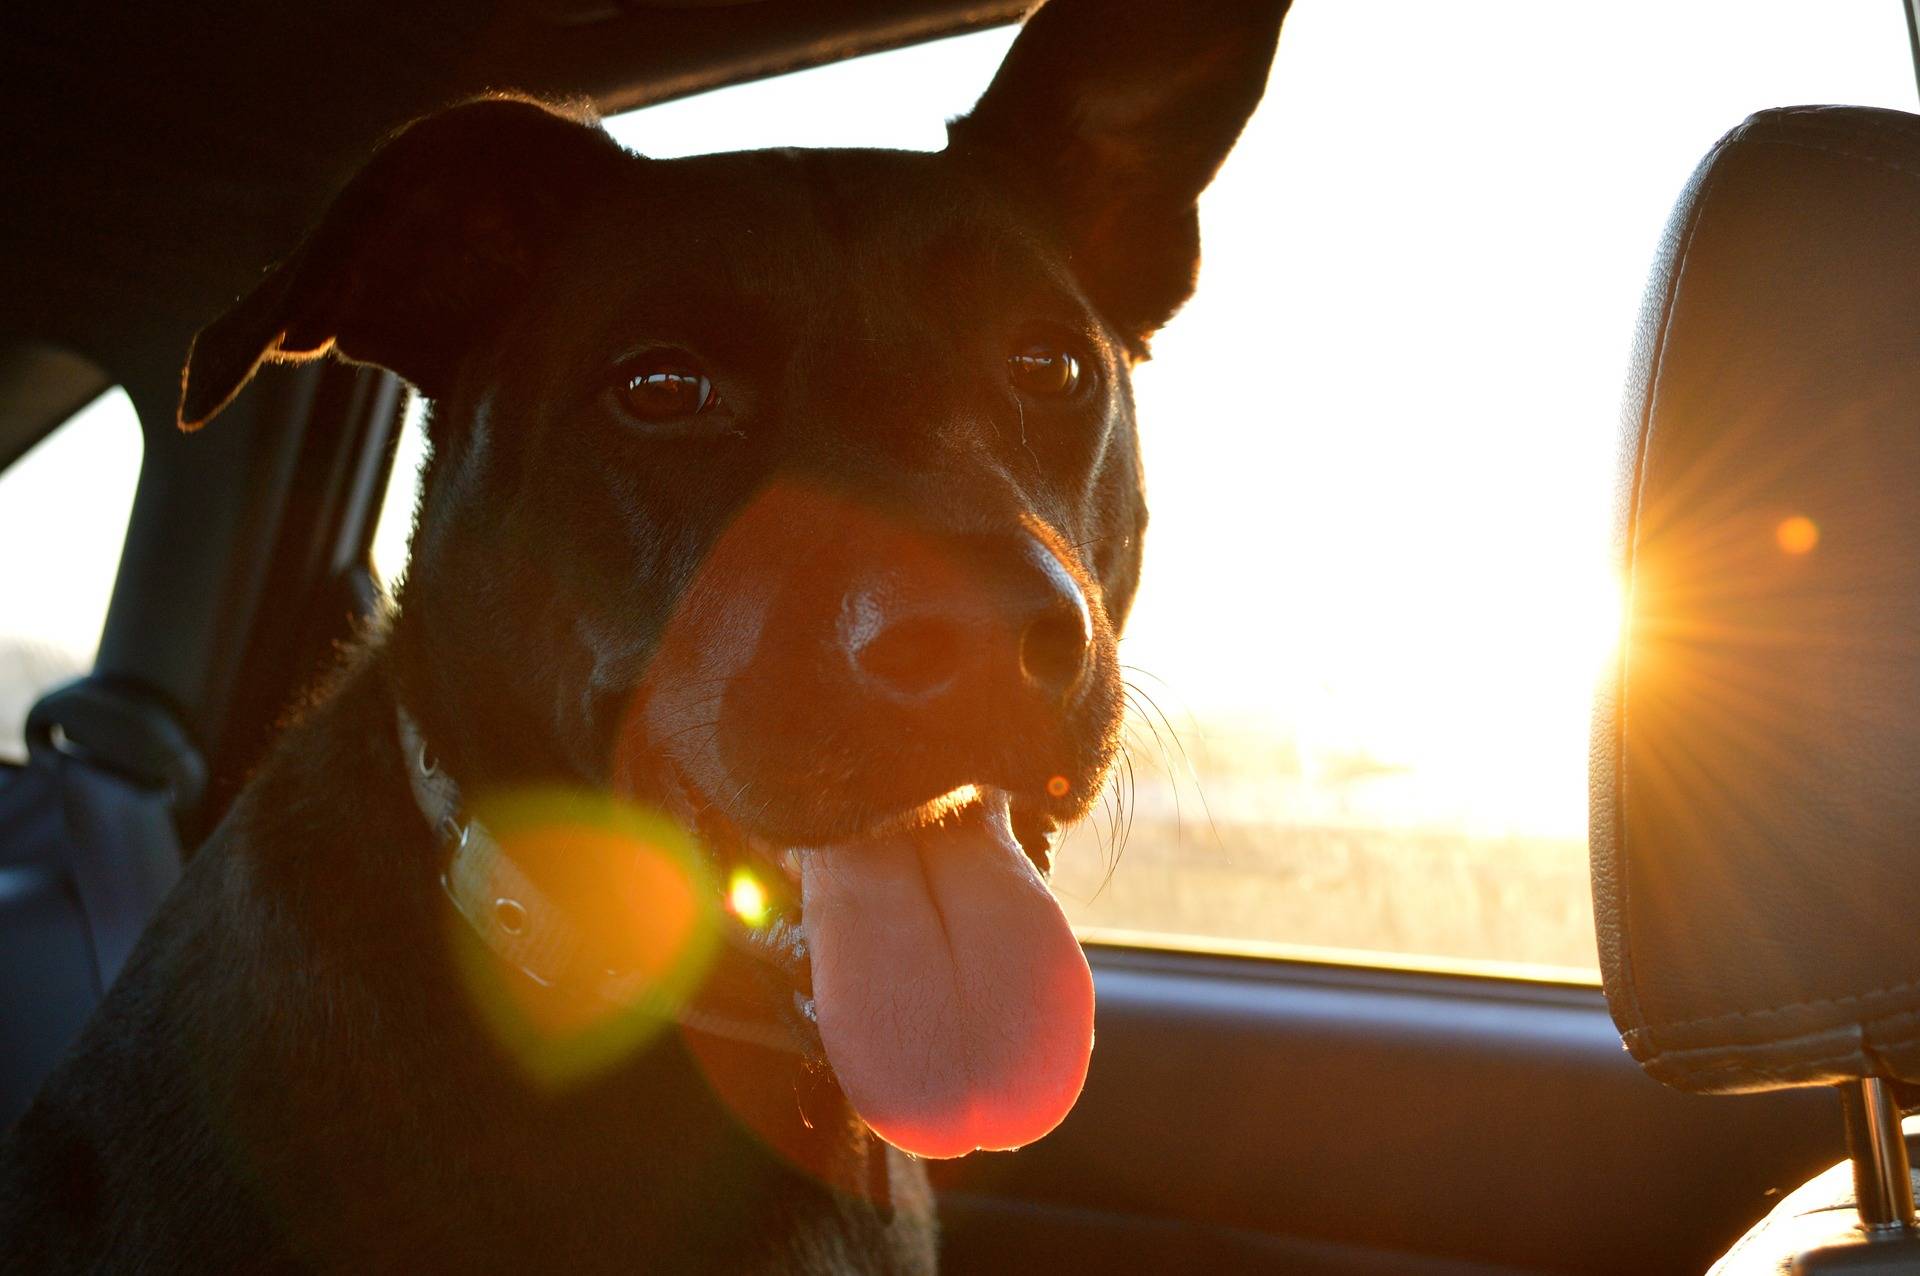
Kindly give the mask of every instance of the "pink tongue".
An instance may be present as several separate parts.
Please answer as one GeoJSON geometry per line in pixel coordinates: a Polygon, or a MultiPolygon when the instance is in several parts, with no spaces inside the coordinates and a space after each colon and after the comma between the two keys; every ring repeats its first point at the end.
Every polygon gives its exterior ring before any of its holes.
{"type": "Polygon", "coordinates": [[[802,857],[803,908],[821,1036],[840,1084],[862,1118],[888,1143],[923,1157],[953,1157],[979,1149],[1011,1149],[1042,1137],[1062,1120],[1080,1094],[1092,1046],[1093,988],[1085,958],[1054,897],[1010,832],[1002,796],[996,805],[975,806],[941,825],[830,847],[802,857]]]}

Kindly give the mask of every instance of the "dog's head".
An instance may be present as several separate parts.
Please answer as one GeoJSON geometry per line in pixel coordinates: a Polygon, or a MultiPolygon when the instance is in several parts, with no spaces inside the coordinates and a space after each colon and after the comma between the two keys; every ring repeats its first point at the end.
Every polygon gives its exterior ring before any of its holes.
{"type": "Polygon", "coordinates": [[[195,343],[184,383],[180,423],[192,429],[219,411],[261,362],[338,354],[398,371],[434,400],[433,448],[395,640],[411,658],[409,695],[463,785],[561,777],[616,788],[666,807],[726,856],[758,856],[789,870],[799,887],[823,1039],[848,1095],[874,1127],[907,1149],[933,1155],[1020,1144],[1054,1124],[1077,1095],[1091,1041],[1091,991],[1084,961],[1041,879],[1051,832],[1092,805],[1114,752],[1122,705],[1114,638],[1134,596],[1146,515],[1127,373],[1192,288],[1198,253],[1195,203],[1261,95],[1285,0],[1054,0],[1031,20],[977,109],[952,125],[946,152],[775,151],[656,162],[624,152],[593,125],[517,98],[469,102],[405,129],[348,186],[304,246],[195,343]]]}

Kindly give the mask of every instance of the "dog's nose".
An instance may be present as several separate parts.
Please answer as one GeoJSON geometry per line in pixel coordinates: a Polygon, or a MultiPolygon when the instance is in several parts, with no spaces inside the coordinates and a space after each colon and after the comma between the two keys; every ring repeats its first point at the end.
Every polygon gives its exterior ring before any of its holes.
{"type": "Polygon", "coordinates": [[[897,600],[888,600],[880,590],[858,594],[850,602],[849,613],[854,619],[847,627],[845,643],[851,665],[859,681],[888,699],[907,705],[933,699],[956,682],[966,655],[963,628],[952,616],[936,614],[902,614],[897,600]]]}
{"type": "Polygon", "coordinates": [[[1011,693],[1057,702],[1067,699],[1082,684],[1091,660],[1094,626],[1084,593],[1056,555],[1025,535],[1017,545],[969,546],[964,558],[970,570],[883,574],[856,586],[844,599],[839,639],[857,682],[871,693],[902,706],[924,704],[955,693],[995,697],[1011,693]]]}
{"type": "Polygon", "coordinates": [[[1043,586],[1036,590],[1029,587],[1031,602],[1019,635],[1019,669],[1028,687],[1051,699],[1064,700],[1079,686],[1090,662],[1093,636],[1092,618],[1083,591],[1054,554],[1034,541],[1026,545],[1028,565],[1034,568],[1043,586]]]}

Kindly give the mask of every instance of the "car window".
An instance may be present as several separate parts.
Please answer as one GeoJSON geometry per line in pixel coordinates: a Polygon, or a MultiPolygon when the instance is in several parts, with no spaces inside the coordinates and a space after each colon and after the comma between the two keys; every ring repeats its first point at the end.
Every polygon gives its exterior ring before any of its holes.
{"type": "Polygon", "coordinates": [[[130,399],[117,387],[95,399],[0,473],[0,615],[0,761],[25,759],[24,720],[33,703],[50,687],[88,671],[95,656],[125,536],[143,451],[139,422],[130,399]]]}
{"type": "MultiPolygon", "coordinates": [[[[1157,340],[1135,379],[1153,518],[1140,597],[1121,647],[1132,701],[1125,759],[1101,809],[1062,846],[1055,883],[1085,937],[1592,979],[1596,965],[1585,852],[1587,705],[1621,611],[1607,555],[1617,407],[1642,286],[1667,211],[1690,170],[1719,134],[1756,108],[1813,101],[1916,107],[1907,33],[1897,0],[1629,0],[1603,9],[1530,0],[1296,0],[1264,104],[1202,205],[1204,259],[1197,297],[1157,340]]],[[[645,109],[608,121],[622,143],[656,156],[778,145],[871,145],[931,149],[986,84],[1013,35],[1002,29],[849,61],[645,109]]]]}

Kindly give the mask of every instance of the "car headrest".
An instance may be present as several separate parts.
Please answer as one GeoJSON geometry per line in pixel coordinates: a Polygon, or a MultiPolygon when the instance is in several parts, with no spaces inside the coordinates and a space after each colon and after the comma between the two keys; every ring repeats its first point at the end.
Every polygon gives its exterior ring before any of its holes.
{"type": "Polygon", "coordinates": [[[1920,117],[1867,108],[1805,107],[1758,113],[1721,140],[1693,175],[1667,225],[1636,338],[1620,469],[1620,559],[1630,602],[1619,667],[1596,706],[1591,775],[1591,855],[1603,975],[1613,1015],[1631,1052],[1655,1078],[1691,1091],[1738,1092],[1875,1077],[1920,1081],[1920,117]]]}

